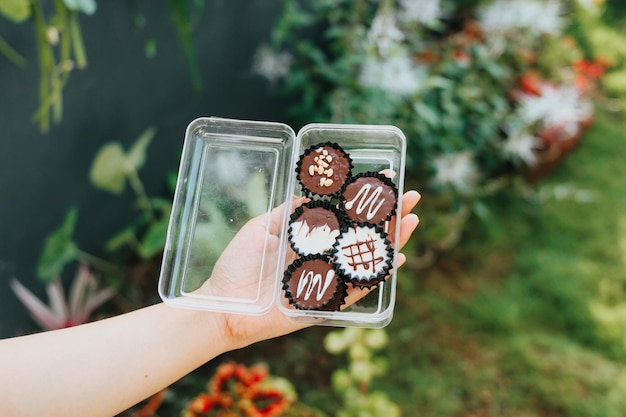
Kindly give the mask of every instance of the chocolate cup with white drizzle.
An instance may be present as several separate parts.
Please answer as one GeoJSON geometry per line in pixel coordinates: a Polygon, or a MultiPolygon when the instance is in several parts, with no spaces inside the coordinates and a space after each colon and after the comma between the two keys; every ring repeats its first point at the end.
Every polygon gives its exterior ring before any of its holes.
{"type": "Polygon", "coordinates": [[[389,220],[395,215],[396,211],[398,196],[398,190],[389,178],[379,173],[373,172],[364,172],[353,177],[346,182],[342,191],[342,199],[340,207],[347,216],[354,222],[365,223],[380,225],[389,220]]]}
{"type": "Polygon", "coordinates": [[[283,289],[288,300],[295,308],[303,310],[321,310],[328,311],[339,310],[344,301],[347,294],[347,286],[338,276],[331,258],[324,255],[316,255],[310,255],[296,259],[285,271],[283,279],[283,289]]]}

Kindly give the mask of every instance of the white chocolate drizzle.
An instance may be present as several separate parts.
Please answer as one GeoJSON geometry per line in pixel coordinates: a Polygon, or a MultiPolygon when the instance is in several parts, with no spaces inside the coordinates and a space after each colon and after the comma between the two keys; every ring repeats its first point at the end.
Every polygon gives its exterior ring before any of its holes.
{"type": "Polygon", "coordinates": [[[329,269],[324,279],[321,274],[317,274],[312,271],[304,269],[301,275],[297,286],[296,297],[300,297],[304,293],[303,301],[307,301],[315,291],[315,297],[316,301],[320,301],[333,281],[335,274],[334,270],[329,269]]]}
{"type": "Polygon", "coordinates": [[[359,215],[367,208],[366,219],[370,220],[374,217],[385,201],[384,198],[380,199],[383,191],[383,187],[379,186],[372,192],[370,193],[372,186],[369,184],[364,184],[359,190],[353,199],[345,203],[345,208],[348,210],[352,209],[356,202],[358,203],[355,210],[357,215],[359,215]]]}

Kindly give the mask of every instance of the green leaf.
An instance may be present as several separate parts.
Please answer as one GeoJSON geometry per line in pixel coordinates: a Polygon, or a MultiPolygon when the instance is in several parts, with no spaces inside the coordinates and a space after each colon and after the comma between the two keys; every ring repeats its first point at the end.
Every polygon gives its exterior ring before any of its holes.
{"type": "Polygon", "coordinates": [[[47,237],[37,265],[37,274],[39,278],[47,282],[51,281],[60,276],[63,268],[66,264],[76,259],[78,252],[77,246],[73,240],[73,236],[78,213],[77,207],[72,207],[68,212],[61,226],[53,232],[47,237]]]}
{"type": "Polygon", "coordinates": [[[178,172],[171,170],[167,175],[166,179],[167,185],[169,189],[171,192],[175,192],[177,183],[178,176],[178,172]]]}
{"type": "Polygon", "coordinates": [[[105,249],[110,252],[113,252],[119,249],[125,245],[129,245],[134,249],[136,249],[139,243],[137,236],[139,231],[145,227],[149,222],[144,212],[142,212],[134,221],[113,235],[105,244],[105,249]]]}
{"type": "Polygon", "coordinates": [[[150,225],[143,238],[139,247],[139,253],[142,258],[149,259],[158,253],[163,250],[165,243],[169,221],[169,217],[162,217],[160,220],[150,225]]]}
{"type": "Polygon", "coordinates": [[[105,244],[105,249],[109,252],[113,252],[126,245],[133,244],[136,240],[135,231],[135,227],[127,227],[122,230],[109,239],[105,244]]]}
{"type": "Polygon", "coordinates": [[[144,49],[144,51],[146,58],[151,59],[155,58],[157,54],[157,43],[156,38],[152,37],[146,41],[146,43],[144,49]]]}
{"type": "Polygon", "coordinates": [[[97,9],[97,5],[95,0],[63,0],[63,2],[68,9],[72,11],[81,12],[87,15],[93,15],[97,9]]]}
{"type": "Polygon", "coordinates": [[[146,158],[146,151],[148,146],[154,137],[156,133],[156,127],[150,126],[140,135],[131,148],[126,156],[126,160],[130,167],[132,167],[135,171],[139,171],[143,166],[145,162],[146,158]]]}
{"type": "Polygon", "coordinates": [[[112,193],[117,195],[121,194],[124,190],[126,178],[126,163],[127,157],[121,145],[116,142],[111,142],[104,145],[97,154],[92,165],[90,173],[90,180],[95,187],[112,193]]]}
{"type": "Polygon", "coordinates": [[[13,21],[17,23],[21,22],[29,18],[31,14],[30,1],[28,0],[0,0],[0,13],[8,19],[13,21]]]}

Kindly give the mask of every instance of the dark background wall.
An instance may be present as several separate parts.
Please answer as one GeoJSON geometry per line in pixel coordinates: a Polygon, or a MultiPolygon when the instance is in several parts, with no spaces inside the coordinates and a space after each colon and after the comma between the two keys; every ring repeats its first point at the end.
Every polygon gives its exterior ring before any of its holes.
{"type": "Polygon", "coordinates": [[[158,131],[148,151],[147,163],[140,173],[149,195],[165,195],[165,173],[177,169],[185,127],[196,117],[212,115],[255,120],[284,121],[285,103],[267,82],[251,73],[252,56],[259,44],[268,40],[270,31],[281,11],[281,1],[251,1],[247,0],[207,1],[194,36],[204,87],[200,95],[193,96],[186,62],[165,0],[156,2],[134,2],[147,21],[140,27],[135,24],[130,2],[98,2],[97,14],[80,18],[89,63],[87,69],[73,72],[64,94],[64,113],[62,123],[43,136],[31,118],[38,106],[38,71],[34,29],[31,21],[15,24],[0,17],[0,35],[29,61],[27,67],[21,70],[0,55],[0,338],[35,330],[34,324],[7,284],[13,276],[40,296],[44,294],[44,285],[36,279],[35,268],[45,237],[61,223],[69,207],[74,204],[80,209],[75,237],[80,247],[95,254],[103,253],[102,243],[116,231],[127,225],[136,214],[131,209],[134,196],[129,190],[121,199],[95,189],[89,184],[88,174],[91,163],[99,148],[108,141],[119,141],[127,148],[147,126],[154,125],[158,131]],[[146,41],[156,38],[157,55],[148,59],[144,53],[146,41]]]}

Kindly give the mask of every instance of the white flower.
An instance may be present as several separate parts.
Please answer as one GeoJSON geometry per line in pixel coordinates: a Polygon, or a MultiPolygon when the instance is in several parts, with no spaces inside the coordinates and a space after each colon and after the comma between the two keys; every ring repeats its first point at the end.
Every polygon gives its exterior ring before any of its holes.
{"type": "Polygon", "coordinates": [[[505,36],[509,34],[513,34],[520,29],[526,29],[533,35],[547,34],[556,35],[560,34],[563,24],[561,6],[558,0],[497,0],[489,4],[480,8],[478,12],[478,19],[481,26],[488,36],[505,36]]]}
{"type": "Polygon", "coordinates": [[[368,31],[367,36],[368,41],[375,47],[381,56],[387,56],[394,46],[398,44],[405,39],[404,34],[397,27],[394,14],[389,9],[382,9],[376,14],[368,31]]]}
{"type": "Polygon", "coordinates": [[[424,87],[428,72],[425,66],[421,65],[409,58],[408,54],[403,53],[399,53],[385,59],[381,59],[370,57],[364,62],[359,75],[359,82],[361,86],[372,88],[378,88],[388,93],[393,96],[404,96],[413,94],[420,91],[424,87]]]}
{"type": "Polygon", "coordinates": [[[440,186],[449,186],[463,194],[470,194],[474,189],[480,178],[480,173],[471,153],[469,152],[464,152],[453,154],[445,154],[441,155],[434,160],[434,166],[436,171],[433,183],[440,186]]]}
{"type": "Polygon", "coordinates": [[[404,22],[411,23],[413,22],[424,25],[429,25],[434,23],[441,19],[443,13],[442,12],[440,4],[440,0],[401,0],[400,3],[399,17],[404,22]]]}
{"type": "Polygon", "coordinates": [[[289,54],[285,52],[277,53],[268,44],[262,44],[257,50],[253,58],[252,69],[254,73],[263,77],[272,82],[274,82],[281,78],[285,77],[289,72],[293,57],[289,54]]]}
{"type": "Polygon", "coordinates": [[[540,143],[540,139],[525,130],[510,131],[503,147],[503,154],[514,161],[520,161],[529,166],[533,166],[537,164],[537,158],[534,151],[540,143]]]}
{"type": "Polygon", "coordinates": [[[576,88],[571,86],[558,86],[545,83],[540,86],[540,96],[524,94],[520,96],[519,101],[520,105],[519,114],[524,121],[529,124],[538,122],[541,129],[560,129],[566,136],[571,137],[575,136],[579,133],[580,127],[580,123],[587,121],[592,115],[592,107],[590,102],[582,97],[576,88]]]}

